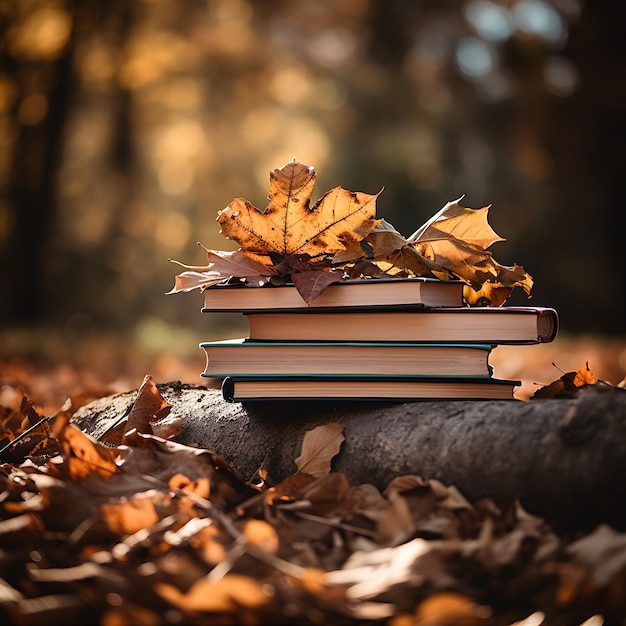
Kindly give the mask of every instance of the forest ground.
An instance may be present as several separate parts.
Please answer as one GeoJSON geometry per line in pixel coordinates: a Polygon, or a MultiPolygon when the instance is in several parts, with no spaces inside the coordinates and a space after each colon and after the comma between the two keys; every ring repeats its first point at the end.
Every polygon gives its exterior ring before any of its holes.
{"type": "MultiPolygon", "coordinates": [[[[168,446],[135,426],[117,449],[96,444],[63,421],[72,411],[62,407],[68,397],[81,402],[139,388],[147,374],[157,383],[175,380],[198,385],[204,356],[182,348],[149,353],[112,336],[71,344],[30,335],[23,351],[15,350],[20,336],[5,337],[0,361],[0,398],[8,439],[44,415],[54,415],[50,433],[6,448],[0,524],[0,622],[10,624],[97,624],[104,626],[207,624],[326,624],[406,626],[604,626],[626,623],[626,534],[603,524],[587,534],[559,533],[515,503],[468,502],[455,487],[415,476],[397,476],[382,493],[367,484],[350,484],[345,475],[331,471],[326,455],[319,475],[299,472],[274,486],[243,482],[213,453],[186,446],[168,446]],[[23,393],[34,403],[34,411],[19,401],[23,393]],[[121,472],[115,458],[118,453],[125,459],[121,472]],[[62,454],[49,461],[45,449],[62,454]]],[[[550,345],[495,348],[491,360],[496,377],[520,379],[519,399],[587,363],[596,377],[617,386],[623,379],[626,353],[624,341],[561,337],[550,345]]],[[[152,386],[150,399],[138,403],[133,423],[145,426],[163,400],[152,386]]],[[[326,428],[321,438],[333,439],[336,450],[344,436],[326,428]]]]}

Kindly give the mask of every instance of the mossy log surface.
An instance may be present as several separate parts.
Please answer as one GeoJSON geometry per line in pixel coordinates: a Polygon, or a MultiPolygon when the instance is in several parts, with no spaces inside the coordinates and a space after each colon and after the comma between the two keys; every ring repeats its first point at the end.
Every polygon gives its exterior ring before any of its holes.
{"type": "MultiPolygon", "coordinates": [[[[296,472],[295,463],[306,431],[331,421],[343,424],[345,440],[333,463],[333,470],[342,472],[357,483],[372,483],[382,491],[395,476],[413,474],[455,485],[471,502],[487,497],[495,500],[515,498],[530,512],[542,516],[556,525],[574,529],[587,529],[602,521],[626,529],[626,392],[581,392],[576,398],[521,401],[429,401],[393,403],[335,402],[283,402],[227,403],[218,390],[174,382],[156,385],[162,395],[172,406],[171,412],[181,416],[183,429],[175,441],[212,451],[226,460],[243,480],[249,480],[263,467],[275,483],[296,472]]],[[[72,421],[86,433],[97,439],[128,413],[137,394],[136,390],[96,400],[76,411],[72,421]]]]}

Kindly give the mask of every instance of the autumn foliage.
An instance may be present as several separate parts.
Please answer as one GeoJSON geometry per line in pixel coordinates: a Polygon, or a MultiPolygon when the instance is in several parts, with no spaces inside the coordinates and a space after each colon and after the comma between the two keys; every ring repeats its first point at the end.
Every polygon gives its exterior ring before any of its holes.
{"type": "MultiPolygon", "coordinates": [[[[344,441],[343,427],[335,421],[306,432],[292,475],[272,485],[262,467],[249,482],[236,475],[227,461],[210,451],[173,442],[182,425],[149,376],[145,377],[130,410],[94,440],[74,426],[70,418],[88,397],[73,396],[56,414],[47,416],[16,388],[12,401],[0,407],[0,555],[0,616],[2,623],[135,625],[186,624],[386,624],[390,626],[514,625],[541,615],[537,624],[579,624],[595,615],[616,624],[626,616],[626,535],[606,525],[576,536],[561,534],[514,502],[469,501],[454,486],[412,475],[396,476],[382,492],[370,484],[356,484],[331,467],[344,441]]],[[[593,389],[600,383],[586,366],[566,375],[580,394],[593,389]]]]}
{"type": "Polygon", "coordinates": [[[426,276],[443,280],[461,280],[465,283],[464,296],[468,305],[500,306],[506,301],[515,287],[521,287],[529,296],[534,281],[521,265],[505,266],[497,262],[488,248],[501,239],[489,225],[487,217],[489,206],[476,210],[461,206],[460,199],[449,203],[410,236],[405,238],[386,220],[376,218],[376,200],[381,191],[375,195],[349,191],[337,186],[325,194],[314,204],[310,204],[316,176],[315,169],[294,160],[270,172],[269,205],[262,211],[243,198],[236,198],[216,216],[223,235],[239,244],[240,248],[233,252],[206,249],[209,265],[200,267],[181,264],[185,269],[176,279],[172,293],[206,288],[222,282],[236,282],[253,287],[292,282],[306,302],[313,301],[329,284],[358,278],[405,277],[426,276]]]}

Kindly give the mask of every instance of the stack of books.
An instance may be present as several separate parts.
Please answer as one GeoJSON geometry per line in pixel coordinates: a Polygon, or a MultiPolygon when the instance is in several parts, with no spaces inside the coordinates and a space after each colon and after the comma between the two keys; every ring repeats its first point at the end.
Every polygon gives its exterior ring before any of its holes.
{"type": "Polygon", "coordinates": [[[199,346],[206,352],[206,367],[201,376],[219,381],[225,400],[233,402],[288,399],[363,400],[478,399],[514,399],[513,390],[521,381],[495,379],[488,357],[495,346],[503,344],[534,344],[552,341],[558,332],[559,319],[554,309],[542,307],[468,307],[463,304],[463,282],[425,278],[353,279],[330,285],[312,302],[306,303],[293,285],[256,287],[221,284],[205,288],[203,312],[233,312],[246,316],[249,328],[248,336],[232,340],[202,342],[199,346]]]}

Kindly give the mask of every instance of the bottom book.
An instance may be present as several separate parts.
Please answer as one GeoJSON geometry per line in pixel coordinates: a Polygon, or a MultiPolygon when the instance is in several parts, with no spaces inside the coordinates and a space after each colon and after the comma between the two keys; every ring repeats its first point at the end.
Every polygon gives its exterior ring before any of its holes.
{"type": "Polygon", "coordinates": [[[484,377],[462,378],[388,377],[382,376],[358,377],[241,377],[231,376],[224,378],[221,388],[224,399],[230,402],[239,402],[265,400],[324,400],[379,401],[400,400],[404,401],[423,400],[467,399],[514,399],[513,390],[522,382],[484,377]]]}

